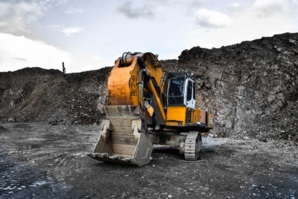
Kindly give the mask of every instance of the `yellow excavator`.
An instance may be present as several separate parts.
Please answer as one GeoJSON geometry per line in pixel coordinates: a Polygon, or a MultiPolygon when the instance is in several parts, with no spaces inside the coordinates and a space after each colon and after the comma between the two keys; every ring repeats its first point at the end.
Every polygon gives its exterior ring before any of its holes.
{"type": "Polygon", "coordinates": [[[211,129],[209,113],[205,111],[195,107],[195,81],[193,77],[185,72],[168,73],[163,70],[157,56],[151,53],[133,53],[127,52],[117,59],[108,79],[108,94],[107,101],[102,107],[105,117],[102,121],[99,139],[92,153],[87,155],[93,158],[102,161],[109,162],[129,164],[140,166],[146,165],[150,162],[153,149],[153,145],[165,145],[179,150],[186,160],[195,160],[199,158],[202,147],[201,133],[206,133],[211,129]]]}

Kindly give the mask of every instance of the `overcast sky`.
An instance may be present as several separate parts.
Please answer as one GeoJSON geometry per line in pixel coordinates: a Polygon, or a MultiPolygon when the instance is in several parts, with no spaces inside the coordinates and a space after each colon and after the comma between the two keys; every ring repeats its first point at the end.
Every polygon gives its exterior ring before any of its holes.
{"type": "Polygon", "coordinates": [[[160,55],[158,59],[177,59],[182,50],[197,46],[209,48],[225,46],[276,34],[287,32],[298,32],[298,0],[168,0],[54,0],[0,0],[0,71],[12,71],[27,67],[39,67],[49,69],[61,69],[64,61],[67,73],[98,69],[107,66],[112,66],[115,60],[126,51],[137,52],[145,52],[149,51],[160,55]]]}

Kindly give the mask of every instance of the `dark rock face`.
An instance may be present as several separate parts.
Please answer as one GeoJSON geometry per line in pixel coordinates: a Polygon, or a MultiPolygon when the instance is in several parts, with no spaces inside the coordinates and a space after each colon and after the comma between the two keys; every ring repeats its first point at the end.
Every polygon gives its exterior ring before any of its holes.
{"type": "Polygon", "coordinates": [[[297,122],[298,111],[297,107],[298,93],[298,33],[293,34],[287,33],[267,38],[263,38],[249,42],[243,42],[239,44],[230,46],[222,47],[218,49],[207,49],[196,47],[189,50],[184,50],[179,57],[177,68],[186,69],[193,73],[197,78],[197,83],[198,87],[197,92],[198,105],[214,114],[214,131],[228,135],[251,136],[256,136],[263,140],[266,137],[285,138],[294,139],[297,134],[298,127],[297,122]]]}

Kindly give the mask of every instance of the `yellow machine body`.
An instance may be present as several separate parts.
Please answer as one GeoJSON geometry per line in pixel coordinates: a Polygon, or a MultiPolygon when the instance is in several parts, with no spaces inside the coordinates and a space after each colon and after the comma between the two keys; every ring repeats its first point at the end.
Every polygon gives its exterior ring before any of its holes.
{"type": "Polygon", "coordinates": [[[194,79],[189,75],[185,73],[167,73],[163,71],[156,55],[149,53],[124,53],[123,56],[116,60],[114,66],[108,79],[108,99],[106,104],[103,108],[105,114],[105,118],[102,123],[99,139],[93,151],[89,156],[97,160],[111,162],[130,164],[140,166],[149,164],[154,144],[170,145],[180,150],[187,160],[196,160],[199,156],[200,151],[202,146],[200,132],[209,132],[210,126],[209,112],[194,107],[195,103],[194,97],[195,93],[194,79]]]}
{"type": "Polygon", "coordinates": [[[167,112],[166,119],[167,117],[166,124],[168,126],[178,126],[195,125],[199,122],[201,123],[205,123],[206,121],[206,125],[209,126],[210,124],[210,118],[209,114],[205,111],[201,109],[197,108],[194,109],[188,108],[184,106],[173,106],[167,108],[167,112]]]}

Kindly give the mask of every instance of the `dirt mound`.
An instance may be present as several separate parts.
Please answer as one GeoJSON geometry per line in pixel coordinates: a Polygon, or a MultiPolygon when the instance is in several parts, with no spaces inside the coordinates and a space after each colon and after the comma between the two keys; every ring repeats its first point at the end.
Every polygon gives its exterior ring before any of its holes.
{"type": "Polygon", "coordinates": [[[54,70],[46,70],[39,68],[27,68],[13,72],[0,73],[0,120],[3,122],[48,122],[53,124],[64,123],[81,123],[90,124],[99,122],[99,117],[96,108],[100,94],[104,92],[105,88],[105,84],[110,68],[106,68],[99,70],[80,73],[69,74],[63,75],[62,71],[54,70]]]}
{"type": "MultiPolygon", "coordinates": [[[[195,75],[197,86],[197,103],[200,107],[209,111],[214,115],[214,132],[222,135],[242,137],[256,137],[263,141],[269,138],[297,139],[297,126],[298,73],[298,34],[285,33],[252,41],[246,41],[239,44],[215,49],[208,49],[197,47],[182,52],[178,60],[168,60],[162,61],[165,71],[187,70],[195,75]]],[[[106,94],[106,81],[111,68],[107,67],[99,70],[80,73],[68,74],[64,76],[62,72],[57,70],[46,70],[39,68],[27,68],[13,72],[0,73],[0,122],[48,122],[53,124],[64,123],[77,124],[91,124],[99,122],[100,116],[97,110],[98,102],[103,101],[106,94]]]]}

